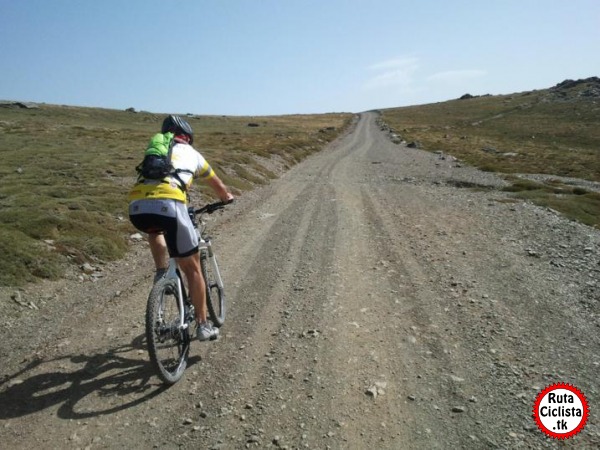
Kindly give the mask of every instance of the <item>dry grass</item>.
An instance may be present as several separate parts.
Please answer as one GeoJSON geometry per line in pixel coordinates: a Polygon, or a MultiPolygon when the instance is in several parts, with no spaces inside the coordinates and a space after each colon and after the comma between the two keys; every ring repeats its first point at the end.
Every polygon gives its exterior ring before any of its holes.
{"type": "Polygon", "coordinates": [[[396,129],[405,139],[420,141],[427,150],[443,150],[469,163],[487,170],[505,173],[542,173],[600,181],[600,103],[584,102],[544,103],[542,92],[509,96],[492,96],[384,111],[384,120],[396,129]]]}
{"type": "MultiPolygon", "coordinates": [[[[419,141],[423,149],[430,151],[443,151],[483,170],[507,174],[546,174],[600,182],[600,88],[598,80],[590,79],[567,86],[506,96],[484,96],[419,106],[382,110],[382,119],[406,141],[419,141]]],[[[522,197],[560,211],[572,218],[596,227],[600,226],[600,200],[594,192],[575,192],[566,185],[559,188],[536,182],[536,189],[525,188],[523,183],[515,183],[512,190],[522,197]]]]}
{"type": "MultiPolygon", "coordinates": [[[[159,129],[163,115],[88,108],[41,105],[36,109],[0,108],[0,180],[0,285],[18,285],[41,278],[55,278],[63,276],[66,264],[110,260],[122,257],[128,248],[127,237],[132,230],[127,217],[126,194],[135,177],[135,167],[141,159],[148,140],[159,129]]],[[[237,194],[276,177],[267,163],[273,159],[285,168],[320,150],[346,127],[352,118],[351,114],[327,114],[252,118],[246,117],[188,117],[196,135],[196,146],[237,194]],[[247,126],[250,122],[260,126],[247,126]]]]}

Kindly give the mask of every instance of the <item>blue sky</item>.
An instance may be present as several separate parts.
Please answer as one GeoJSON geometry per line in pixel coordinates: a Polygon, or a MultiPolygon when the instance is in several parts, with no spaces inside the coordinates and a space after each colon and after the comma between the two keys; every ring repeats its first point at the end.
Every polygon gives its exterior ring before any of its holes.
{"type": "Polygon", "coordinates": [[[124,109],[130,107],[154,112],[238,115],[258,115],[336,112],[358,112],[371,109],[436,102],[456,98],[464,94],[503,94],[550,87],[564,80],[600,76],[600,1],[596,0],[413,0],[0,0],[0,99],[124,109]]]}

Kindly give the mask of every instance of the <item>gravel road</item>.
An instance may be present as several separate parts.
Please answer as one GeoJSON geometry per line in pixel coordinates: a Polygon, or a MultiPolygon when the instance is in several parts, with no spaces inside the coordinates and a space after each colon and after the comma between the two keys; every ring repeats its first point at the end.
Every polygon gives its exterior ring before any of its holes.
{"type": "Polygon", "coordinates": [[[2,304],[5,319],[0,348],[0,448],[190,448],[229,449],[256,448],[365,449],[600,448],[600,317],[600,232],[564,219],[555,212],[516,200],[499,190],[504,180],[429,153],[393,144],[377,126],[374,112],[359,116],[354,128],[324,151],[299,164],[270,185],[245,195],[210,223],[229,298],[229,314],[220,339],[212,343],[194,343],[185,377],[172,388],[163,389],[149,364],[143,338],[145,300],[152,280],[146,243],[134,243],[131,255],[119,263],[103,266],[95,282],[72,279],[3,293],[2,304]],[[563,443],[549,438],[537,428],[531,414],[536,396],[545,386],[555,382],[572,383],[585,393],[592,411],[584,431],[563,443]]]}

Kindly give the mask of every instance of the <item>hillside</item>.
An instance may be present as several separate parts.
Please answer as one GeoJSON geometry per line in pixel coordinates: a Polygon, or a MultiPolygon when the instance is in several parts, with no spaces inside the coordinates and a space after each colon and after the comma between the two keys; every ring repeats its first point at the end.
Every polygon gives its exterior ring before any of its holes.
{"type": "Polygon", "coordinates": [[[440,158],[456,158],[458,165],[465,163],[487,171],[504,174],[512,186],[508,188],[533,201],[565,213],[575,219],[592,226],[600,226],[600,78],[593,77],[581,80],[566,80],[551,88],[508,95],[495,95],[474,96],[467,94],[456,100],[426,105],[381,110],[382,128],[388,130],[391,139],[398,143],[405,142],[412,146],[440,154],[440,158]]]}
{"type": "MultiPolygon", "coordinates": [[[[92,274],[89,266],[121,258],[130,246],[128,237],[133,230],[126,217],[126,195],[148,140],[159,129],[163,115],[128,110],[124,111],[14,102],[0,102],[0,209],[0,286],[16,286],[41,279],[58,279],[71,269],[87,280],[92,274]]],[[[197,136],[196,144],[228,186],[237,194],[268,182],[309,155],[319,151],[347,127],[353,114],[324,114],[269,117],[223,117],[186,115],[197,136]]],[[[203,196],[207,189],[198,186],[192,195],[203,196]]]]}
{"type": "MultiPolygon", "coordinates": [[[[89,267],[120,258],[130,249],[129,235],[133,231],[125,215],[127,189],[134,179],[134,169],[149,137],[156,131],[163,115],[132,110],[122,111],[5,101],[0,103],[0,156],[3,162],[0,168],[0,253],[0,286],[19,286],[32,281],[61,278],[68,269],[86,280],[93,276],[89,267]]],[[[381,110],[380,126],[395,143],[404,143],[438,154],[440,160],[453,161],[456,166],[469,165],[504,176],[515,195],[549,207],[590,226],[600,227],[600,79],[594,77],[583,80],[566,80],[549,89],[505,95],[465,96],[450,102],[381,110]]],[[[307,156],[319,151],[343,132],[352,120],[352,113],[269,117],[224,117],[187,115],[198,136],[198,146],[220,175],[236,194],[267,184],[307,156]]],[[[193,195],[204,196],[208,191],[199,186],[193,195]]],[[[479,187],[465,182],[465,187],[479,187]]]]}

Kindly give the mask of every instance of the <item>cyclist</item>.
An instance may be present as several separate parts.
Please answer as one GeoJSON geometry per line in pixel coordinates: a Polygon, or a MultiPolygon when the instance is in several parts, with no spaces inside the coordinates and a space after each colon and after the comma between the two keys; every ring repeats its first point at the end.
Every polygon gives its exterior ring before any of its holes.
{"type": "Polygon", "coordinates": [[[200,341],[212,340],[218,338],[218,329],[212,326],[207,320],[205,281],[202,274],[198,256],[198,237],[187,211],[187,191],[195,177],[206,182],[223,202],[231,202],[234,198],[220,178],[215,173],[203,156],[192,147],[194,137],[192,128],[187,121],[176,115],[170,115],[163,120],[161,133],[174,133],[175,144],[172,149],[171,161],[174,168],[179,170],[161,180],[151,180],[141,177],[129,193],[129,218],[133,225],[142,232],[148,233],[148,239],[156,270],[154,282],[165,275],[168,265],[169,255],[176,258],[179,267],[184,273],[187,279],[191,302],[194,306],[197,324],[197,336],[200,341]]]}

